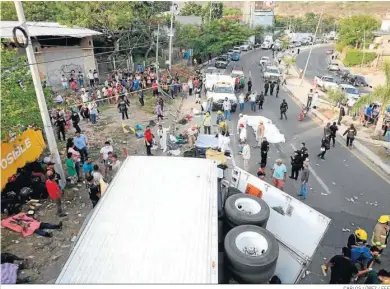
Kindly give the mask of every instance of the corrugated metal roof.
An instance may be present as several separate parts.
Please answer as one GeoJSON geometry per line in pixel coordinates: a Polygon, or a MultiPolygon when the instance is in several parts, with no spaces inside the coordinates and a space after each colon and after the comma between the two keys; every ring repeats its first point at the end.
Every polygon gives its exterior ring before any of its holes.
{"type": "MultiPolygon", "coordinates": [[[[76,27],[68,27],[55,22],[27,22],[29,33],[31,37],[46,36],[63,36],[79,38],[96,35],[101,35],[102,33],[92,30],[84,28],[76,27]]],[[[16,21],[0,21],[0,38],[12,38],[13,35],[12,31],[15,26],[19,26],[20,22],[16,21]]]]}
{"type": "Polygon", "coordinates": [[[133,283],[218,284],[218,238],[217,167],[214,161],[205,159],[170,157],[151,157],[131,156],[126,159],[108,190],[95,208],[92,216],[78,240],[56,283],[71,284],[116,284],[133,283]]]}

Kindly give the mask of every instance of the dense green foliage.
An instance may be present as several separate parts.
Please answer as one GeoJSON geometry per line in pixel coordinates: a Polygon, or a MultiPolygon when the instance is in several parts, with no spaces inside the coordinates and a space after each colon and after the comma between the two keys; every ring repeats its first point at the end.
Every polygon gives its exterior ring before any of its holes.
{"type": "Polygon", "coordinates": [[[219,19],[206,24],[201,27],[194,25],[177,25],[177,39],[176,43],[178,46],[193,49],[194,57],[203,57],[209,53],[216,54],[226,51],[235,45],[241,44],[247,41],[249,36],[256,35],[263,32],[262,27],[257,27],[254,29],[249,29],[248,26],[239,24],[238,22],[224,19],[219,19]]]}
{"type": "Polygon", "coordinates": [[[339,41],[340,41],[347,45],[356,46],[356,47],[362,45],[364,38],[366,43],[368,43],[372,40],[373,36],[372,37],[372,32],[380,27],[380,23],[374,16],[370,15],[356,15],[341,19],[338,32],[339,34],[339,41]]]}
{"type": "MultiPolygon", "coordinates": [[[[4,139],[8,132],[16,133],[24,131],[29,125],[35,125],[38,127],[42,127],[42,121],[38,104],[32,79],[26,57],[18,57],[16,50],[1,49],[0,51],[2,67],[1,72],[1,138],[4,139]],[[23,89],[18,85],[18,81],[23,83],[23,89]]],[[[51,96],[49,91],[45,89],[46,100],[49,106],[52,104],[51,96]]]]}
{"type": "Polygon", "coordinates": [[[345,58],[344,58],[343,62],[345,66],[350,66],[361,65],[363,60],[363,63],[363,64],[367,64],[372,62],[376,57],[377,56],[375,52],[367,52],[363,53],[363,51],[362,50],[352,49],[348,49],[346,52],[345,58]],[[363,55],[364,55],[364,59],[363,59],[363,55]]]}

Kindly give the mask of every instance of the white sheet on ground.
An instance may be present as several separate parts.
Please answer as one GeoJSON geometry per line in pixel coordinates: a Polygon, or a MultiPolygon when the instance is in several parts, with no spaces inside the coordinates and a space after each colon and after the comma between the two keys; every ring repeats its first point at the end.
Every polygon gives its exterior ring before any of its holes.
{"type": "Polygon", "coordinates": [[[284,135],[280,133],[279,129],[273,124],[271,120],[265,117],[261,116],[252,116],[244,115],[243,118],[247,121],[247,125],[253,128],[254,132],[255,136],[256,135],[258,126],[261,119],[263,121],[265,129],[264,135],[267,139],[269,143],[285,143],[285,139],[284,135]]]}

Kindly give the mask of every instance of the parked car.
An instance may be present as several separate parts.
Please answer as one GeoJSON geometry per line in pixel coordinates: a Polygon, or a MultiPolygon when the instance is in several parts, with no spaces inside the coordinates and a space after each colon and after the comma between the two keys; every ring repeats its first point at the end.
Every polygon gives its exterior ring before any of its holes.
{"type": "Polygon", "coordinates": [[[326,75],[328,76],[317,76],[315,77],[315,81],[318,87],[324,91],[335,89],[337,89],[339,86],[335,78],[332,76],[326,75]]]}
{"type": "Polygon", "coordinates": [[[240,54],[241,52],[241,47],[240,46],[237,46],[233,47],[233,52],[238,53],[240,54]]]}
{"type": "Polygon", "coordinates": [[[270,58],[266,56],[263,56],[260,60],[260,65],[264,66],[270,63],[270,58]]]}
{"type": "Polygon", "coordinates": [[[231,56],[231,60],[234,61],[239,61],[240,59],[240,53],[235,51],[234,52],[231,56]]]}
{"type": "Polygon", "coordinates": [[[299,41],[298,41],[294,43],[294,47],[301,47],[302,45],[303,44],[299,41]]]}
{"type": "Polygon", "coordinates": [[[283,42],[279,40],[276,40],[274,43],[274,44],[273,48],[278,51],[281,51],[283,47],[283,42]]]}
{"type": "Polygon", "coordinates": [[[278,67],[274,66],[268,66],[265,68],[264,75],[264,79],[267,80],[276,81],[281,78],[281,73],[278,67]]]}
{"type": "Polygon", "coordinates": [[[204,74],[213,74],[218,72],[219,71],[217,67],[211,66],[210,66],[206,68],[204,72],[204,74]]]}
{"type": "Polygon", "coordinates": [[[244,44],[240,46],[241,51],[247,51],[251,49],[251,46],[248,44],[244,44]]]}
{"type": "Polygon", "coordinates": [[[227,55],[222,55],[218,57],[215,61],[215,67],[224,69],[228,66],[230,57],[227,55]]]}
{"type": "Polygon", "coordinates": [[[233,49],[229,49],[231,50],[228,50],[227,55],[230,56],[234,53],[233,49]]]}
{"type": "Polygon", "coordinates": [[[340,69],[340,68],[337,62],[331,61],[328,65],[328,70],[331,71],[339,71],[340,69]]]}
{"type": "Polygon", "coordinates": [[[348,99],[355,99],[355,100],[359,98],[360,96],[360,94],[357,88],[351,85],[347,84],[340,84],[340,88],[342,92],[344,92],[348,99]]]}
{"type": "Polygon", "coordinates": [[[372,88],[373,87],[369,85],[365,78],[365,77],[359,75],[355,75],[351,74],[348,78],[348,83],[356,87],[368,87],[372,88]]]}
{"type": "Polygon", "coordinates": [[[328,49],[326,52],[326,54],[330,55],[334,53],[334,50],[332,49],[328,49]]]}

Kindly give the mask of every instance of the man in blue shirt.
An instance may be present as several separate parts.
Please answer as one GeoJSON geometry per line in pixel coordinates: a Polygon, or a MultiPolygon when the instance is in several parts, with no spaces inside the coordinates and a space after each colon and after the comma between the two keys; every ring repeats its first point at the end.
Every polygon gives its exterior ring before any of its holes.
{"type": "Polygon", "coordinates": [[[135,79],[134,83],[133,81],[133,86],[134,90],[138,90],[139,88],[139,80],[137,79],[135,79]]]}
{"type": "Polygon", "coordinates": [[[81,163],[84,163],[84,161],[88,156],[87,147],[88,145],[87,138],[79,132],[76,132],[76,136],[73,141],[78,150],[79,150],[81,159],[81,163]]]}
{"type": "Polygon", "coordinates": [[[85,162],[83,166],[83,170],[85,174],[85,178],[86,178],[91,175],[91,174],[93,170],[94,165],[91,158],[89,157],[88,157],[86,162],[85,162]]]}
{"type": "Polygon", "coordinates": [[[367,125],[367,124],[370,120],[372,116],[373,108],[371,104],[366,108],[365,113],[365,125],[367,125]]]}

